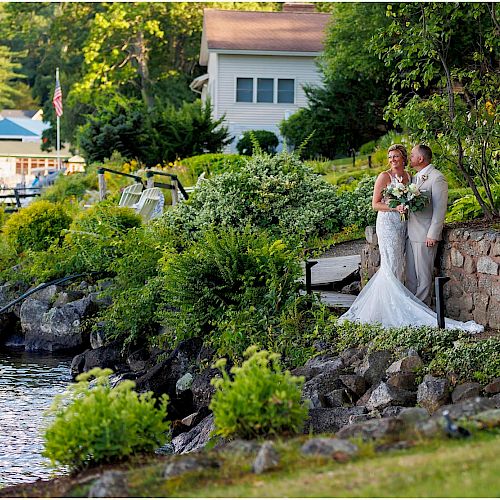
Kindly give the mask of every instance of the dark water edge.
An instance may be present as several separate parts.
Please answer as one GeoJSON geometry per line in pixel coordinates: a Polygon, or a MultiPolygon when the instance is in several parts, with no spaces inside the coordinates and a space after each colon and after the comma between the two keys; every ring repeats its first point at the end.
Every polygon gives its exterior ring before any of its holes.
{"type": "Polygon", "coordinates": [[[43,414],[50,406],[55,395],[63,392],[71,382],[70,369],[72,356],[31,353],[20,350],[0,350],[0,488],[21,483],[31,482],[40,479],[48,479],[65,471],[51,468],[47,459],[41,456],[43,448],[43,431],[49,420],[43,414]]]}

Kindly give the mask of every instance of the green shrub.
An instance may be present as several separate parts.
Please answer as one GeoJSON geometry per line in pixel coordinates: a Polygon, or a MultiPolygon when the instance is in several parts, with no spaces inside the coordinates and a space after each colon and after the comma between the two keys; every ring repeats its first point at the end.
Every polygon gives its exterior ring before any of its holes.
{"type": "Polygon", "coordinates": [[[77,377],[78,383],[71,386],[66,394],[55,399],[49,414],[55,418],[44,433],[44,456],[50,459],[53,464],[61,464],[77,470],[92,466],[124,459],[138,453],[151,452],[166,441],[169,423],[165,421],[168,398],[164,395],[158,408],[155,406],[156,402],[151,393],[138,394],[133,389],[135,385],[133,381],[124,381],[114,388],[110,387],[109,376],[113,371],[96,368],[77,377]],[[89,381],[95,376],[95,381],[89,381]]]}
{"type": "MultiPolygon", "coordinates": [[[[446,222],[450,223],[453,222],[459,222],[471,220],[479,217],[483,215],[483,211],[476,197],[472,194],[465,194],[453,202],[446,215],[446,222]]],[[[497,208],[500,208],[500,185],[493,185],[491,187],[493,199],[497,208]]],[[[480,193],[484,198],[484,188],[479,188],[480,193]]],[[[471,189],[466,189],[465,192],[471,193],[471,189]]],[[[465,190],[457,190],[459,194],[465,190]]]]}
{"type": "Polygon", "coordinates": [[[206,233],[203,239],[189,246],[185,251],[168,253],[163,260],[163,274],[165,283],[164,300],[170,307],[161,314],[167,328],[166,339],[170,346],[182,339],[200,335],[204,336],[206,343],[216,348],[221,355],[227,355],[237,360],[249,345],[256,344],[266,347],[270,341],[269,333],[287,303],[294,300],[297,295],[301,271],[296,253],[288,249],[281,240],[274,241],[264,234],[256,234],[248,229],[242,233],[228,229],[206,233]]]}
{"type": "MultiPolygon", "coordinates": [[[[263,351],[258,352],[256,347],[252,346],[245,353],[246,358],[241,367],[232,367],[231,372],[234,376],[233,381],[224,369],[221,377],[211,380],[216,389],[209,408],[213,409],[216,433],[225,437],[232,436],[238,436],[242,438],[254,438],[260,436],[276,435],[286,432],[299,433],[302,427],[308,411],[306,406],[301,401],[301,390],[304,381],[304,377],[294,377],[287,371],[283,372],[279,363],[279,355],[263,351]]],[[[215,366],[222,369],[225,365],[225,359],[218,362],[215,366]]]]}
{"type": "Polygon", "coordinates": [[[359,153],[362,155],[370,155],[375,149],[377,141],[373,140],[362,145],[359,149],[359,153]]]}
{"type": "Polygon", "coordinates": [[[21,253],[27,250],[33,250],[38,251],[47,249],[52,243],[59,241],[62,230],[68,228],[71,222],[71,218],[62,206],[45,200],[36,200],[26,207],[21,209],[10,217],[5,224],[3,230],[7,240],[17,252],[21,253]]]}
{"type": "Polygon", "coordinates": [[[271,154],[275,153],[279,143],[277,136],[273,132],[265,130],[248,130],[243,133],[236,146],[239,154],[242,155],[252,156],[254,152],[254,148],[253,141],[255,140],[259,144],[260,148],[263,152],[271,154]]]}
{"type": "Polygon", "coordinates": [[[374,225],[376,220],[376,213],[372,208],[372,202],[373,190],[376,178],[366,176],[359,182],[353,191],[346,191],[339,193],[339,204],[341,219],[345,227],[355,225],[361,229],[369,225],[374,225]]]}
{"type": "Polygon", "coordinates": [[[43,191],[41,198],[53,202],[63,202],[71,198],[73,198],[79,201],[82,200],[87,190],[97,190],[98,186],[97,174],[94,169],[92,172],[86,173],[77,173],[65,176],[63,175],[58,176],[54,184],[43,191]]]}
{"type": "Polygon", "coordinates": [[[295,156],[284,151],[274,156],[257,155],[249,159],[239,171],[223,173],[202,183],[199,188],[190,198],[187,203],[182,203],[174,210],[168,211],[163,218],[165,223],[171,225],[186,241],[200,237],[200,233],[213,227],[231,227],[241,230],[247,226],[268,231],[274,237],[291,241],[301,245],[310,237],[334,233],[341,226],[338,214],[336,189],[323,180],[295,156]]]}
{"type": "Polygon", "coordinates": [[[207,176],[218,174],[228,171],[235,171],[240,169],[246,162],[246,158],[236,154],[213,153],[211,154],[204,154],[184,159],[179,162],[186,167],[192,172],[192,175],[195,179],[205,172],[207,176]]]}

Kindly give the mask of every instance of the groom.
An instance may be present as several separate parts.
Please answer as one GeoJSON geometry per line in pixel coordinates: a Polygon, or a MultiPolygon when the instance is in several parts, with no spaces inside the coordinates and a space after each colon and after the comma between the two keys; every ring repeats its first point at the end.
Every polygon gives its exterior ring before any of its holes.
{"type": "Polygon", "coordinates": [[[423,210],[409,214],[408,225],[408,235],[406,243],[406,287],[418,298],[430,306],[432,286],[434,262],[436,254],[438,241],[441,240],[442,229],[447,208],[448,186],[445,177],[431,164],[432,158],[432,151],[427,145],[417,145],[412,149],[410,157],[410,164],[417,172],[412,180],[429,198],[429,203],[423,210]]]}

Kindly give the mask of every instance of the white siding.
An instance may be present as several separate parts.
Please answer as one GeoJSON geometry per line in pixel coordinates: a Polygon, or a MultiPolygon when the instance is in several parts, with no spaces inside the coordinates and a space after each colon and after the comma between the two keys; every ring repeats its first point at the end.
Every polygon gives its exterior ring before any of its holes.
{"type": "MultiPolygon", "coordinates": [[[[270,55],[266,56],[236,55],[219,54],[216,66],[217,70],[213,89],[215,93],[214,104],[214,115],[218,118],[225,114],[225,118],[231,134],[236,137],[231,146],[231,150],[235,150],[239,135],[245,130],[258,129],[270,130],[279,135],[278,124],[288,116],[307,104],[307,99],[302,85],[321,85],[321,77],[317,69],[315,58],[302,56],[284,56],[270,55]],[[252,78],[295,79],[295,103],[246,103],[236,102],[236,80],[238,78],[252,78]]],[[[214,75],[209,67],[208,71],[211,81],[214,75]]]]}

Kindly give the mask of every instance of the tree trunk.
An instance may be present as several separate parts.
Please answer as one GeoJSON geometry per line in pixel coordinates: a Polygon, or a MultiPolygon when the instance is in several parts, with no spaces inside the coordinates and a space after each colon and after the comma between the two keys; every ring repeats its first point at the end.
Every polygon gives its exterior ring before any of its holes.
{"type": "Polygon", "coordinates": [[[134,57],[137,62],[137,68],[141,82],[141,94],[146,105],[150,110],[154,105],[154,101],[150,91],[150,81],[148,63],[148,53],[147,42],[144,38],[143,32],[139,31],[136,36],[136,40],[133,44],[134,57]]]}

